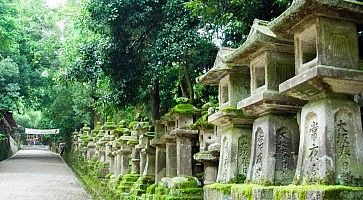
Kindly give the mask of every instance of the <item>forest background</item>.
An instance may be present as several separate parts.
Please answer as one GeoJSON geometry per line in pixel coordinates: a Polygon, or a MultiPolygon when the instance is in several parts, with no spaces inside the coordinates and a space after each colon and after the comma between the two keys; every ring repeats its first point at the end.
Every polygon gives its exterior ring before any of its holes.
{"type": "Polygon", "coordinates": [[[81,128],[85,122],[92,127],[98,121],[104,122],[108,116],[115,122],[121,120],[132,121],[137,113],[143,113],[154,120],[174,106],[178,97],[186,97],[192,105],[200,108],[205,102],[217,103],[217,88],[197,84],[195,78],[209,70],[212,66],[219,47],[237,47],[245,41],[254,19],[270,20],[282,13],[290,4],[292,0],[0,0],[0,119],[7,113],[12,113],[19,126],[29,128],[60,128],[60,135],[48,140],[65,140],[75,128],[81,128]]]}

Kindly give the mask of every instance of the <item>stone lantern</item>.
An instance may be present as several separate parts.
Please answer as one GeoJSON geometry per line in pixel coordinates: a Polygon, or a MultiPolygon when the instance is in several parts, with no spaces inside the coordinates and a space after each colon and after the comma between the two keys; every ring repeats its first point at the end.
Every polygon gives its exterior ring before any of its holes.
{"type": "Polygon", "coordinates": [[[164,129],[164,133],[161,137],[161,141],[166,144],[165,145],[166,159],[166,166],[165,168],[166,172],[166,177],[172,178],[177,176],[177,154],[176,141],[175,137],[170,134],[175,128],[175,121],[174,116],[171,116],[169,112],[161,118],[160,123],[163,125],[164,129]]]}
{"type": "Polygon", "coordinates": [[[100,132],[102,131],[102,127],[101,122],[97,122],[96,126],[95,127],[91,132],[91,134],[93,138],[93,142],[95,146],[94,149],[95,147],[94,158],[96,158],[98,160],[100,156],[97,145],[98,140],[102,137],[99,136],[101,135],[100,132]]]}
{"type": "Polygon", "coordinates": [[[217,182],[241,182],[246,177],[250,154],[251,132],[252,123],[254,118],[245,114],[241,111],[237,109],[237,102],[249,96],[250,78],[249,68],[243,63],[239,63],[227,64],[225,61],[226,57],[234,51],[234,49],[228,48],[221,48],[217,55],[213,68],[197,79],[198,82],[210,85],[219,85],[219,111],[209,114],[208,121],[216,126],[215,130],[216,134],[220,141],[208,147],[214,154],[218,154],[218,147],[220,147],[219,163],[218,168],[217,182]]]}
{"type": "Polygon", "coordinates": [[[72,150],[77,151],[78,149],[78,132],[75,128],[74,132],[72,132],[72,150]]]}
{"type": "Polygon", "coordinates": [[[203,181],[204,185],[213,184],[216,180],[218,172],[219,152],[220,150],[218,147],[217,151],[218,153],[209,151],[209,147],[213,145],[217,142],[219,138],[214,130],[214,125],[208,122],[208,109],[210,108],[210,104],[206,103],[208,104],[203,105],[202,110],[202,115],[193,125],[193,129],[199,129],[199,141],[200,145],[199,152],[193,155],[193,157],[197,162],[203,163],[204,169],[204,174],[203,181]]]}
{"type": "Polygon", "coordinates": [[[266,184],[287,185],[291,183],[294,177],[299,140],[299,130],[297,121],[294,117],[301,107],[304,102],[297,99],[279,94],[278,91],[280,83],[292,77],[294,73],[294,59],[292,42],[276,38],[274,33],[268,28],[268,22],[259,20],[255,20],[249,35],[245,43],[228,56],[226,61],[229,62],[249,61],[249,65],[251,77],[251,93],[250,97],[245,98],[238,102],[237,108],[242,110],[246,113],[257,117],[253,123],[252,144],[251,158],[246,180],[253,183],[266,184]]]}
{"type": "Polygon", "coordinates": [[[129,171],[129,163],[131,152],[131,148],[127,145],[127,141],[130,139],[131,131],[126,127],[126,123],[123,121],[121,121],[118,128],[114,130],[114,134],[118,139],[116,140],[117,150],[116,155],[117,153],[116,164],[116,173],[122,175],[126,175],[129,171]]]}
{"type": "Polygon", "coordinates": [[[158,183],[162,178],[166,176],[166,146],[165,141],[162,140],[162,138],[165,133],[165,129],[164,125],[161,124],[160,121],[156,121],[155,134],[154,138],[150,140],[150,145],[155,147],[155,151],[156,156],[155,161],[156,159],[155,168],[155,183],[158,183]]]}
{"type": "Polygon", "coordinates": [[[135,147],[135,149],[139,152],[140,158],[140,171],[139,169],[140,175],[142,175],[145,169],[147,161],[147,155],[145,151],[142,151],[142,149],[146,148],[147,142],[148,141],[145,135],[144,134],[149,131],[150,126],[149,122],[138,122],[135,128],[136,132],[139,142],[135,147]]]}
{"type": "Polygon", "coordinates": [[[361,115],[359,105],[353,100],[353,95],[361,94],[363,90],[362,49],[362,42],[358,43],[358,32],[362,32],[363,6],[360,1],[333,1],[313,0],[309,1],[295,0],[289,9],[272,23],[272,29],[281,37],[294,39],[295,57],[295,76],[279,85],[279,89],[281,93],[301,99],[310,101],[302,108],[300,120],[301,139],[296,174],[296,181],[301,184],[317,184],[315,183],[350,185],[363,185],[363,152],[363,140],[361,115]]]}
{"type": "Polygon", "coordinates": [[[110,157],[112,150],[112,145],[111,145],[114,138],[112,134],[112,131],[117,128],[117,126],[114,122],[113,123],[109,117],[108,117],[106,122],[104,124],[102,128],[104,131],[104,142],[106,142],[105,145],[105,162],[107,163],[111,163],[111,157],[110,157]]]}
{"type": "Polygon", "coordinates": [[[196,115],[199,115],[199,110],[192,105],[184,102],[180,103],[174,107],[169,113],[174,116],[175,122],[175,129],[169,134],[176,139],[177,155],[177,177],[188,176],[193,176],[192,169],[192,140],[198,138],[198,131],[190,129],[192,125],[195,121],[196,115]]]}
{"type": "Polygon", "coordinates": [[[138,134],[136,130],[136,125],[139,123],[135,121],[134,123],[132,122],[129,126],[131,129],[131,136],[128,140],[127,145],[128,145],[132,148],[131,159],[132,162],[131,173],[134,174],[140,175],[140,152],[136,147],[139,143],[138,134]]]}

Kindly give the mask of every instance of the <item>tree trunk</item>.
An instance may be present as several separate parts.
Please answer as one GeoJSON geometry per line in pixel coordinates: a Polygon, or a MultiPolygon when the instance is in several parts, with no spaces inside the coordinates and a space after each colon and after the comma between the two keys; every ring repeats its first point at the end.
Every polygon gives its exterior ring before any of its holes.
{"type": "Polygon", "coordinates": [[[183,70],[185,79],[187,86],[187,88],[189,96],[190,103],[193,104],[194,102],[194,94],[193,85],[189,74],[188,69],[186,65],[183,65],[183,70]]]}
{"type": "Polygon", "coordinates": [[[155,128],[156,122],[156,120],[158,120],[160,116],[160,95],[159,84],[159,80],[156,80],[150,88],[150,97],[152,120],[152,124],[155,128]]]}
{"type": "Polygon", "coordinates": [[[99,121],[99,115],[96,109],[94,109],[92,110],[93,120],[93,127],[94,129],[99,121]]]}
{"type": "Polygon", "coordinates": [[[182,68],[179,67],[179,82],[180,90],[182,94],[183,97],[187,97],[188,99],[188,95],[187,92],[183,83],[183,79],[184,75],[182,68]]]}

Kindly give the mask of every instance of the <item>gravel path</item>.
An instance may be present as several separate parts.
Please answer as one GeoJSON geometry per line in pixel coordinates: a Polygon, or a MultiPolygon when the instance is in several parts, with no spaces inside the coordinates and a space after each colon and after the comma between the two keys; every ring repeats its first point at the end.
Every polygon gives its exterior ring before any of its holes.
{"type": "Polygon", "coordinates": [[[52,152],[43,150],[21,150],[16,155],[9,159],[0,163],[0,200],[86,200],[91,199],[82,187],[71,170],[61,158],[56,154],[52,152]]]}

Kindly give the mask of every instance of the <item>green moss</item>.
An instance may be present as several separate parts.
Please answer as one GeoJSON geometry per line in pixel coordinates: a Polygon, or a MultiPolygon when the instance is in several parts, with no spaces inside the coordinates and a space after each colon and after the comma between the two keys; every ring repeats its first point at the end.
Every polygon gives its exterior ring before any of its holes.
{"type": "Polygon", "coordinates": [[[171,121],[174,121],[175,119],[175,117],[169,113],[167,113],[160,118],[160,122],[163,123],[171,121]]]}
{"type": "Polygon", "coordinates": [[[328,200],[343,199],[355,199],[363,193],[363,187],[353,187],[334,185],[329,186],[321,185],[314,185],[298,186],[294,185],[284,186],[266,186],[251,184],[236,184],[232,186],[231,191],[234,198],[250,200],[254,199],[254,190],[257,189],[273,190],[273,200],[283,200],[287,198],[297,197],[298,200],[305,200],[310,190],[311,191],[319,191],[323,193],[324,199],[328,200]]]}
{"type": "Polygon", "coordinates": [[[221,109],[222,112],[227,113],[232,113],[238,116],[245,116],[245,113],[241,110],[240,110],[235,107],[231,106],[226,106],[228,107],[223,107],[225,108],[221,109]]]}
{"type": "Polygon", "coordinates": [[[139,141],[137,140],[128,140],[127,143],[127,145],[135,145],[139,144],[139,141]]]}
{"type": "Polygon", "coordinates": [[[178,97],[180,98],[176,98],[177,105],[178,104],[184,104],[189,102],[189,98],[183,97],[178,97]]]}
{"type": "Polygon", "coordinates": [[[134,129],[139,122],[137,121],[134,121],[130,122],[130,123],[128,127],[130,129],[134,129]]]}
{"type": "Polygon", "coordinates": [[[242,192],[243,195],[246,200],[252,200],[253,198],[253,186],[249,186],[251,187],[243,187],[242,192]]]}
{"type": "Polygon", "coordinates": [[[157,186],[157,184],[155,183],[153,184],[148,187],[147,186],[146,193],[150,194],[154,194],[155,193],[155,189],[157,186]]]}
{"type": "Polygon", "coordinates": [[[235,184],[227,184],[216,183],[209,185],[205,186],[205,188],[212,190],[219,190],[217,191],[221,192],[226,195],[230,195],[231,193],[231,187],[235,184]]]}
{"type": "Polygon", "coordinates": [[[90,141],[94,139],[89,135],[81,135],[80,139],[85,142],[89,142],[90,141]]]}
{"type": "Polygon", "coordinates": [[[177,105],[173,108],[171,109],[170,113],[172,114],[189,115],[194,115],[199,114],[200,111],[197,108],[190,104],[179,104],[177,105]]]}
{"type": "Polygon", "coordinates": [[[194,177],[185,177],[189,179],[186,181],[182,181],[175,187],[179,189],[192,188],[196,188],[200,187],[198,183],[195,179],[194,177]]]}
{"type": "Polygon", "coordinates": [[[116,129],[117,127],[117,125],[113,122],[108,122],[110,121],[106,122],[105,121],[104,128],[105,129],[116,129]]]}
{"type": "Polygon", "coordinates": [[[113,131],[113,133],[115,136],[130,135],[131,132],[130,129],[123,127],[119,127],[113,131]]]}
{"type": "Polygon", "coordinates": [[[191,128],[195,130],[202,129],[213,129],[214,127],[214,125],[208,122],[208,113],[205,114],[196,121],[191,127],[191,128]]]}
{"type": "Polygon", "coordinates": [[[155,194],[160,196],[165,195],[167,195],[169,193],[170,189],[166,187],[160,186],[162,185],[157,185],[155,189],[155,194]]]}

